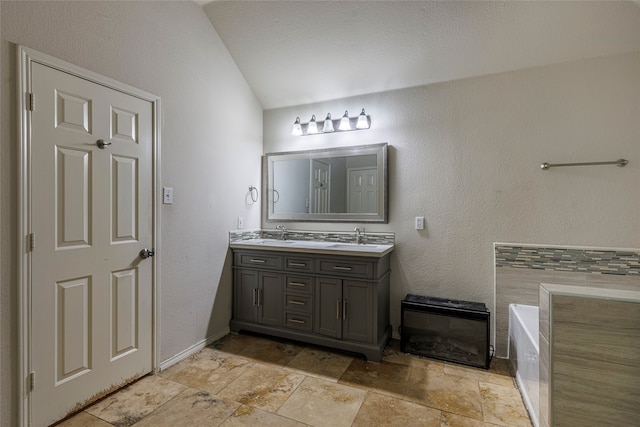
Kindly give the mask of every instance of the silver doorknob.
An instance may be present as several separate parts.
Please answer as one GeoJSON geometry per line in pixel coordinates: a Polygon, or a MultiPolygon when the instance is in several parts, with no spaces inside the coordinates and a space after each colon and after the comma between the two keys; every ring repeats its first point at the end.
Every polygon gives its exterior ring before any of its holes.
{"type": "Polygon", "coordinates": [[[149,249],[145,248],[141,250],[139,254],[142,259],[146,259],[155,255],[155,253],[154,249],[149,249]]]}
{"type": "Polygon", "coordinates": [[[110,145],[113,143],[109,142],[105,142],[103,139],[99,139],[96,143],[97,147],[101,149],[105,149],[105,147],[110,145]]]}

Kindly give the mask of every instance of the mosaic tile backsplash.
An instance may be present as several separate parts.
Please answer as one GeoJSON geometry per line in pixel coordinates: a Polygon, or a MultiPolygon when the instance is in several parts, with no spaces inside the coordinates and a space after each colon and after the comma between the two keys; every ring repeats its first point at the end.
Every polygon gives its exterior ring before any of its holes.
{"type": "Polygon", "coordinates": [[[640,251],[628,250],[613,250],[545,247],[510,245],[495,245],[495,252],[496,267],[505,267],[542,270],[588,273],[597,273],[615,275],[640,275],[640,251]]]}
{"type": "MultiPolygon", "coordinates": [[[[355,243],[355,232],[333,232],[311,231],[286,230],[286,237],[288,240],[311,241],[322,241],[342,243],[355,243]]],[[[279,230],[267,229],[262,230],[234,231],[229,231],[229,241],[231,242],[261,238],[270,239],[281,239],[281,233],[279,230]]],[[[366,233],[366,230],[362,235],[362,243],[369,244],[395,244],[395,233],[366,233]]]]}

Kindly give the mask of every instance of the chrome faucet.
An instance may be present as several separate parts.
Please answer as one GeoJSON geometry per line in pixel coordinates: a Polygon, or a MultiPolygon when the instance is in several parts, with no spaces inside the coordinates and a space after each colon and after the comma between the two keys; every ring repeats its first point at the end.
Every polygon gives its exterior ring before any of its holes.
{"type": "Polygon", "coordinates": [[[358,227],[356,227],[354,231],[355,231],[355,243],[358,244],[362,244],[364,239],[364,236],[365,228],[362,228],[362,230],[358,227]]]}
{"type": "Polygon", "coordinates": [[[280,225],[276,226],[276,229],[280,231],[280,240],[287,240],[287,236],[286,233],[287,231],[284,225],[280,225]]]}

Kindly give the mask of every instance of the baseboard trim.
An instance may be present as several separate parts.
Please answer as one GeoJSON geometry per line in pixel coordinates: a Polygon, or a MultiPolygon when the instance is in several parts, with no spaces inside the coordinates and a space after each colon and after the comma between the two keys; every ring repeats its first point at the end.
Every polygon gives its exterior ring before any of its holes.
{"type": "Polygon", "coordinates": [[[190,356],[198,352],[204,348],[209,345],[230,333],[230,329],[226,327],[226,329],[215,335],[206,338],[198,342],[184,350],[169,358],[161,362],[159,366],[158,372],[164,371],[166,369],[184,360],[190,356]]]}

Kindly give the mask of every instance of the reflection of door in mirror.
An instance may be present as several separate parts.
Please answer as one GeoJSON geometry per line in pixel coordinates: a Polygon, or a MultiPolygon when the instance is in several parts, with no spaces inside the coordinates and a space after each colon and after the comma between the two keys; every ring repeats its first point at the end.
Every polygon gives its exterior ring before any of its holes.
{"type": "Polygon", "coordinates": [[[349,180],[348,191],[349,208],[348,212],[353,213],[375,213],[377,209],[377,196],[378,192],[377,177],[377,168],[351,168],[348,173],[349,180]]]}
{"type": "Polygon", "coordinates": [[[330,167],[328,163],[323,160],[313,159],[311,163],[311,200],[310,213],[329,213],[329,204],[330,182],[329,178],[330,174],[330,167]]]}

